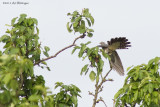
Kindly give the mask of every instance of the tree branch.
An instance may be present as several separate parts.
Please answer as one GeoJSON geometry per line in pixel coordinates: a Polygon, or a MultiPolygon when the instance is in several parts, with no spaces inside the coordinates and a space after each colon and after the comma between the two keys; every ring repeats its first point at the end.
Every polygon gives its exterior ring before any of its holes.
{"type": "Polygon", "coordinates": [[[95,107],[96,105],[96,103],[99,103],[97,102],[102,101],[105,105],[106,107],[106,105],[103,99],[101,98],[99,98],[103,100],[101,100],[97,100],[99,92],[101,92],[102,88],[103,88],[102,85],[105,81],[106,83],[106,78],[111,71],[113,69],[111,68],[106,74],[103,78],[102,76],[102,80],[98,86],[98,82],[97,81],[95,86],[96,90],[95,88],[95,94],[89,94],[94,96],[93,103],[92,107],[95,107]]]}
{"type": "Polygon", "coordinates": [[[76,44],[75,44],[78,39],[83,38],[87,35],[84,34],[76,38],[75,39],[72,44],[60,50],[56,53],[55,54],[55,55],[45,58],[39,61],[34,63],[34,66],[37,65],[42,62],[56,57],[56,56],[65,50],[74,46],[76,46],[76,44]]]}
{"type": "Polygon", "coordinates": [[[105,102],[101,96],[100,99],[96,102],[98,103],[100,101],[104,103],[105,107],[107,107],[107,106],[105,102]]]}

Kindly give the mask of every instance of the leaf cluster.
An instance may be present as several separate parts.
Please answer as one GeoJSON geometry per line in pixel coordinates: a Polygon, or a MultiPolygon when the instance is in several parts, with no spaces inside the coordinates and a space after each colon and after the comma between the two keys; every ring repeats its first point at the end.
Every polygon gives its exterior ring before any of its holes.
{"type": "Polygon", "coordinates": [[[160,103],[160,74],[159,76],[160,57],[155,57],[157,58],[152,59],[147,63],[149,64],[143,64],[133,67],[129,67],[128,70],[129,70],[128,75],[125,80],[124,86],[115,94],[114,98],[116,102],[116,106],[118,107],[122,107],[128,105],[132,107],[135,107],[137,103],[137,105],[141,105],[141,107],[159,107],[160,103]]]}
{"type": "Polygon", "coordinates": [[[82,43],[81,42],[80,46],[75,46],[72,52],[72,54],[77,50],[79,50],[78,56],[80,59],[81,57],[83,61],[84,59],[88,58],[89,62],[89,64],[84,65],[82,69],[81,70],[81,74],[80,72],[81,76],[84,72],[85,76],[88,72],[90,67],[91,69],[89,76],[91,81],[95,81],[93,80],[99,81],[99,78],[103,70],[104,62],[102,59],[103,56],[105,59],[109,58],[108,54],[107,54],[101,49],[98,48],[100,47],[96,47],[90,48],[86,45],[88,45],[92,42],[88,41],[90,42],[84,43],[86,44],[82,43]],[[97,71],[92,70],[94,67],[96,70],[97,71]]]}
{"type": "Polygon", "coordinates": [[[81,92],[79,88],[72,84],[70,85],[65,85],[61,82],[57,82],[55,88],[55,89],[59,87],[60,88],[60,92],[56,94],[54,100],[55,98],[55,107],[65,107],[63,106],[68,107],[77,107],[78,105],[78,101],[77,97],[79,97],[77,96],[82,97],[78,94],[81,92]]]}
{"type": "Polygon", "coordinates": [[[70,32],[74,31],[74,33],[80,32],[78,33],[82,34],[86,34],[88,37],[92,37],[93,35],[94,30],[89,28],[90,27],[94,24],[94,19],[90,13],[89,14],[89,9],[83,9],[82,13],[77,12],[79,11],[75,11],[72,13],[68,13],[67,15],[71,17],[70,20],[71,21],[67,23],[67,28],[68,32],[70,32]],[[87,22],[88,26],[86,24],[87,22]]]}

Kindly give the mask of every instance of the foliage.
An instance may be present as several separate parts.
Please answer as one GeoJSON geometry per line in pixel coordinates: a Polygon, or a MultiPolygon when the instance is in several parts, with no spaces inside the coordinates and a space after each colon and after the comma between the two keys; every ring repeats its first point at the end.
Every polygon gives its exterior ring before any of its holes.
{"type": "Polygon", "coordinates": [[[68,107],[77,107],[78,105],[78,101],[77,96],[81,97],[79,94],[79,92],[81,92],[79,88],[74,85],[65,85],[61,82],[57,82],[55,88],[60,87],[61,87],[60,90],[60,92],[56,94],[54,100],[55,98],[55,106],[65,107],[63,106],[68,107]]]}
{"type": "Polygon", "coordinates": [[[117,107],[123,107],[128,105],[132,107],[134,107],[137,105],[142,105],[139,107],[159,107],[160,103],[160,76],[159,71],[160,61],[160,57],[155,57],[157,58],[152,59],[147,63],[149,64],[143,64],[133,67],[129,67],[128,70],[129,70],[128,75],[125,80],[125,82],[122,88],[115,94],[114,98],[116,102],[115,102],[117,107]]]}
{"type": "Polygon", "coordinates": [[[85,65],[84,66],[81,70],[81,74],[80,72],[81,76],[84,72],[86,76],[87,72],[88,74],[89,68],[96,68],[96,72],[92,70],[93,71],[91,71],[89,76],[92,81],[94,81],[96,79],[98,82],[99,80],[99,79],[103,70],[104,61],[102,59],[102,55],[105,58],[109,58],[108,54],[104,53],[104,51],[103,50],[98,48],[99,47],[95,47],[91,48],[87,47],[88,44],[92,42],[88,42],[85,44],[82,43],[81,46],[78,46],[74,47],[73,52],[72,50],[72,54],[75,50],[79,49],[79,51],[78,56],[84,60],[85,58],[89,58],[88,59],[90,63],[85,65]],[[104,54],[100,54],[100,52],[102,53],[104,54]]]}
{"type": "Polygon", "coordinates": [[[79,95],[80,90],[76,86],[72,85],[65,85],[61,82],[60,84],[56,83],[56,87],[61,87],[60,92],[57,94],[51,94],[51,93],[45,85],[45,81],[41,75],[37,77],[34,73],[34,67],[35,63],[39,62],[38,65],[42,68],[46,67],[49,71],[50,70],[45,61],[40,62],[41,60],[42,52],[47,57],[49,57],[49,47],[45,46],[44,49],[41,47],[41,43],[39,43],[39,31],[38,26],[37,28],[38,23],[37,19],[33,18],[27,18],[27,14],[21,14],[19,18],[17,17],[12,19],[10,27],[10,29],[7,29],[6,34],[1,37],[0,38],[0,42],[4,43],[3,49],[0,53],[0,107],[39,107],[37,106],[46,107],[50,106],[57,107],[64,107],[65,104],[67,106],[65,107],[78,106],[77,97],[81,95],[79,95]]]}
{"type": "MultiPolygon", "coordinates": [[[[97,47],[90,48],[86,46],[88,45],[92,42],[88,41],[87,43],[81,43],[80,46],[75,46],[73,50],[72,49],[72,54],[77,50],[79,50],[78,57],[83,59],[81,60],[83,60],[88,57],[88,58],[91,63],[92,64],[87,64],[83,67],[80,74],[82,75],[83,73],[87,74],[89,69],[89,66],[90,65],[90,67],[94,67],[97,68],[97,73],[94,72],[96,71],[91,71],[89,76],[92,81],[93,81],[97,78],[98,79],[100,74],[101,74],[103,67],[104,62],[101,58],[101,55],[99,53],[99,48],[97,47]]],[[[68,16],[71,16],[71,18],[70,22],[67,23],[67,28],[69,32],[70,32],[74,31],[75,33],[78,32],[81,34],[83,33],[84,37],[87,35],[88,37],[92,37],[93,35],[91,32],[95,31],[88,27],[90,27],[94,24],[94,19],[89,12],[89,9],[83,9],[82,13],[81,14],[77,11],[75,11],[71,14],[72,13],[68,13],[68,16]],[[88,26],[84,23],[87,22],[88,24],[88,26]],[[69,25],[70,23],[70,27],[69,25]],[[91,34],[92,36],[90,36],[91,34]]],[[[106,55],[103,51],[104,50],[100,50],[103,52],[103,56],[107,56],[106,55]]]]}
{"type": "Polygon", "coordinates": [[[78,32],[81,34],[87,33],[88,38],[89,37],[92,37],[93,36],[92,32],[94,32],[94,30],[89,28],[90,26],[94,24],[94,19],[90,13],[89,14],[89,9],[83,9],[82,13],[81,14],[77,11],[74,11],[71,15],[71,13],[66,14],[71,17],[71,21],[67,23],[67,28],[69,32],[72,32],[74,30],[75,33],[78,32]],[[88,26],[86,26],[86,21],[88,24],[88,26]]]}
{"type": "MultiPolygon", "coordinates": [[[[102,85],[106,80],[107,82],[106,78],[108,74],[110,71],[103,76],[102,74],[104,63],[104,62],[102,59],[102,57],[104,57],[106,61],[107,57],[110,61],[110,58],[103,50],[96,46],[96,47],[89,48],[88,45],[92,42],[88,41],[87,43],[81,43],[80,46],[76,45],[72,51],[72,55],[76,50],[79,50],[78,55],[79,58],[82,58],[82,60],[85,60],[87,57],[89,61],[89,63],[85,65],[84,66],[81,70],[81,76],[84,72],[85,76],[89,71],[89,77],[91,81],[95,82],[95,90],[94,94],[90,92],[88,93],[93,96],[94,96],[93,104],[92,107],[95,107],[98,102],[101,101],[104,103],[104,102],[101,96],[98,100],[98,94],[102,91],[103,87],[102,85]],[[90,69],[91,67],[91,71],[90,69]],[[100,81],[101,79],[101,83],[100,81]]],[[[83,34],[82,37],[83,39],[85,36],[92,37],[93,35],[94,30],[89,27],[94,24],[94,20],[90,13],[88,9],[84,9],[81,14],[79,12],[75,11],[71,14],[72,13],[68,13],[69,16],[71,16],[71,22],[68,22],[67,24],[67,28],[69,32],[75,31],[73,32],[75,33],[80,32],[78,33],[83,34]],[[88,26],[84,23],[87,22],[88,24],[88,26]]]]}

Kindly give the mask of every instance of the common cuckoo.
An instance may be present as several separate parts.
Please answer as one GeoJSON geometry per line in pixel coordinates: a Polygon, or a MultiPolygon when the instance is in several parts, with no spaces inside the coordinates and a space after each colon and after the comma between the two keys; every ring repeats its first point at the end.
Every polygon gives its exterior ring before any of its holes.
{"type": "Polygon", "coordinates": [[[111,60],[109,61],[111,68],[117,71],[119,75],[123,76],[124,74],[124,69],[120,58],[117,52],[116,53],[116,49],[128,49],[128,47],[131,47],[130,42],[127,41],[129,40],[125,38],[127,37],[116,37],[118,38],[113,38],[109,41],[107,41],[107,44],[103,42],[100,43],[100,45],[98,45],[100,48],[101,46],[105,53],[106,53],[110,56],[111,60]]]}

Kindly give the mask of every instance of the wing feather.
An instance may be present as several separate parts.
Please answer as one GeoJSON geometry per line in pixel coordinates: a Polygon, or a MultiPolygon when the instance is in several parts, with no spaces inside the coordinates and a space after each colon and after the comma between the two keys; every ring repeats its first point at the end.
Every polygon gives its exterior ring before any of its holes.
{"type": "Polygon", "coordinates": [[[117,52],[115,51],[113,51],[113,52],[110,57],[111,57],[110,63],[112,68],[116,71],[117,71],[118,74],[122,76],[124,75],[124,71],[122,63],[120,58],[117,52]]]}

